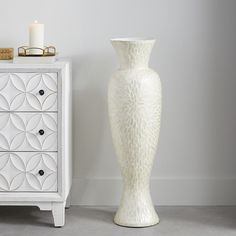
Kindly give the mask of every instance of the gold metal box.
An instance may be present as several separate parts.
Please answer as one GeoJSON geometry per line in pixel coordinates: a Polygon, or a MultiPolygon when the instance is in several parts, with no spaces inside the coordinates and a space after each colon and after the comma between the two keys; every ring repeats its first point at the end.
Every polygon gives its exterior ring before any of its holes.
{"type": "Polygon", "coordinates": [[[14,49],[12,48],[0,48],[0,60],[11,60],[13,59],[14,49]]]}

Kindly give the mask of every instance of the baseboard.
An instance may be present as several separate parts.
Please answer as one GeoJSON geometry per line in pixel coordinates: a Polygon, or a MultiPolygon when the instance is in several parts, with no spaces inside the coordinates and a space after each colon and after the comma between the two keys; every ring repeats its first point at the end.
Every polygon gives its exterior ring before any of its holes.
{"type": "MultiPolygon", "coordinates": [[[[236,178],[192,178],[185,177],[181,178],[151,178],[151,192],[154,205],[176,205],[174,206],[195,205],[236,205],[236,178]]],[[[71,195],[71,201],[72,205],[102,205],[115,206],[119,204],[122,184],[121,179],[117,178],[89,178],[85,179],[73,179],[73,183],[71,195]]]]}

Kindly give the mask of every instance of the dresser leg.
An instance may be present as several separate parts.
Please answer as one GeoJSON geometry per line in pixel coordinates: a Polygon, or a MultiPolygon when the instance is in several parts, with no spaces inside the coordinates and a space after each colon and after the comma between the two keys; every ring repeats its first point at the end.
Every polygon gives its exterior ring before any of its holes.
{"type": "Polygon", "coordinates": [[[65,222],[65,202],[53,202],[52,205],[52,212],[54,220],[54,226],[56,227],[60,227],[64,226],[65,222]]]}

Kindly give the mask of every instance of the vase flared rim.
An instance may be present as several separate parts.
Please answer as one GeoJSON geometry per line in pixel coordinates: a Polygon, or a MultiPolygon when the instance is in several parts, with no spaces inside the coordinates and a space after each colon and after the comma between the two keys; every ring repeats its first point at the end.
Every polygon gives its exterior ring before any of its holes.
{"type": "Polygon", "coordinates": [[[111,42],[124,42],[131,43],[129,42],[134,43],[143,43],[148,42],[146,43],[155,42],[155,39],[154,38],[142,37],[129,37],[127,38],[115,38],[111,39],[111,42]]]}

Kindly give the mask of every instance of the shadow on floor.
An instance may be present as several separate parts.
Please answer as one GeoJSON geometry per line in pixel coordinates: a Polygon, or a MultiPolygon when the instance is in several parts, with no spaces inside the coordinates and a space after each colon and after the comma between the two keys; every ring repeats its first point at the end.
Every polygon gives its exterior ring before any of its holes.
{"type": "MultiPolygon", "coordinates": [[[[49,211],[41,211],[36,207],[30,207],[20,206],[22,207],[14,206],[0,206],[0,224],[16,225],[32,225],[37,226],[54,227],[52,213],[49,211]]],[[[68,220],[72,217],[74,219],[79,220],[79,222],[93,222],[109,224],[113,224],[113,220],[115,213],[115,209],[110,208],[90,207],[72,207],[66,210],[66,217],[68,220]]]]}
{"type": "Polygon", "coordinates": [[[50,232],[54,232],[57,236],[62,235],[66,232],[72,231],[69,235],[73,235],[79,230],[84,230],[84,232],[95,232],[99,229],[118,235],[129,233],[129,235],[149,235],[153,235],[158,232],[161,236],[168,231],[172,235],[184,235],[183,232],[191,232],[188,230],[197,231],[199,236],[203,232],[219,232],[224,232],[226,236],[229,230],[236,230],[236,207],[189,207],[157,207],[157,211],[161,220],[160,224],[151,228],[135,229],[120,227],[114,224],[113,220],[116,210],[115,208],[107,207],[86,207],[72,206],[70,209],[66,210],[66,225],[59,231],[54,228],[52,213],[48,211],[41,211],[36,207],[24,207],[2,206],[0,208],[0,230],[12,229],[13,225],[16,229],[21,230],[25,228],[25,226],[33,226],[33,228],[41,227],[39,232],[43,232],[40,230],[50,230],[50,232]],[[180,234],[173,234],[177,231],[180,231],[180,234]]]}
{"type": "Polygon", "coordinates": [[[46,214],[47,216],[49,212],[45,212],[41,211],[36,207],[26,207],[6,206],[1,206],[0,209],[0,224],[13,225],[29,225],[40,226],[53,227],[53,219],[49,220],[49,217],[45,217],[46,214]]]}
{"type": "Polygon", "coordinates": [[[116,212],[115,208],[107,207],[75,207],[71,209],[71,214],[78,214],[78,218],[80,218],[80,220],[93,221],[111,224],[113,224],[113,220],[116,212]]]}

